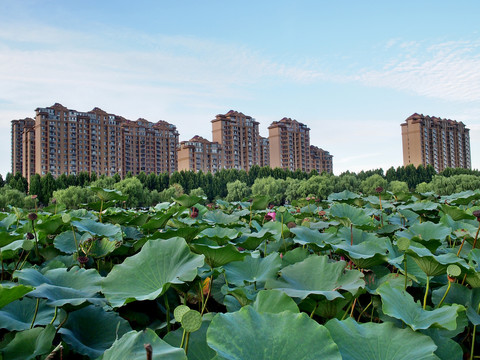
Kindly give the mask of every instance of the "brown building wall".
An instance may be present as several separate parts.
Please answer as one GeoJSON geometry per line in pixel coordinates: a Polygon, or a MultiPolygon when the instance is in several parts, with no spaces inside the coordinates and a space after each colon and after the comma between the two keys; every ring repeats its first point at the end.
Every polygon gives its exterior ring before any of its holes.
{"type": "Polygon", "coordinates": [[[11,152],[12,164],[12,174],[19,172],[23,174],[23,166],[24,162],[23,153],[24,132],[26,128],[30,128],[34,126],[35,121],[31,118],[24,118],[26,119],[12,120],[11,123],[11,152]]]}
{"type": "Polygon", "coordinates": [[[329,152],[315,146],[311,145],[310,148],[310,165],[308,171],[316,170],[320,174],[324,172],[333,173],[333,156],[329,152]]]}
{"type": "Polygon", "coordinates": [[[421,165],[425,166],[432,165],[438,173],[448,167],[471,168],[471,161],[469,131],[462,122],[434,117],[426,116],[415,113],[406,119],[405,123],[401,123],[404,166],[411,164],[416,166],[421,165]]]}
{"type": "Polygon", "coordinates": [[[198,172],[198,171],[215,173],[222,168],[222,163],[223,153],[221,145],[216,142],[211,142],[199,136],[196,136],[188,141],[182,141],[178,150],[178,169],[180,170],[198,172]]]}

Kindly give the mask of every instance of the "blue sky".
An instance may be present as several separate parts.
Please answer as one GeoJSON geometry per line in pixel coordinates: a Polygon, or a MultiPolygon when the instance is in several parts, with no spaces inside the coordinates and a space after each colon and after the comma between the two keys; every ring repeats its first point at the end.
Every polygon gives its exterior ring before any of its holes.
{"type": "Polygon", "coordinates": [[[151,121],[165,120],[178,126],[181,141],[199,135],[211,140],[211,120],[218,114],[233,109],[254,117],[260,124],[260,135],[268,136],[268,125],[285,117],[294,118],[310,127],[311,143],[329,151],[334,157],[334,173],[402,166],[401,123],[414,112],[462,121],[470,128],[472,161],[473,168],[480,168],[480,51],[479,23],[480,1],[237,1],[68,1],[0,0],[0,148],[5,156],[0,157],[0,173],[4,175],[11,170],[10,147],[10,120],[34,116],[34,108],[50,106],[57,102],[79,111],[88,111],[97,106],[109,112],[134,120],[141,117],[151,121]]]}

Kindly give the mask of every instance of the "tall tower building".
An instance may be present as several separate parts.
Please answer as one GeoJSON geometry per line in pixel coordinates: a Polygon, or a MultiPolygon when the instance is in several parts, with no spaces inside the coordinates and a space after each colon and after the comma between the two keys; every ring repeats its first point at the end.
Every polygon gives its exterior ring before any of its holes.
{"type": "Polygon", "coordinates": [[[181,142],[177,152],[178,156],[178,171],[191,171],[198,172],[198,171],[215,173],[222,168],[222,156],[223,158],[222,146],[216,142],[211,142],[199,136],[195,136],[188,141],[183,141],[181,142]]]}
{"type": "Polygon", "coordinates": [[[142,119],[131,121],[96,108],[88,112],[81,112],[67,108],[57,103],[50,107],[36,109],[35,120],[29,119],[12,121],[12,172],[21,171],[23,176],[28,178],[35,173],[42,175],[49,173],[56,177],[62,174],[77,174],[82,171],[112,176],[118,172],[123,178],[130,170],[134,175],[142,172],[151,173],[172,172],[176,170],[177,160],[176,148],[178,144],[178,133],[175,126],[163,121],[152,123],[142,119]]]}
{"type": "Polygon", "coordinates": [[[259,127],[259,123],[250,116],[245,115],[242,113],[231,110],[227,113],[217,115],[215,119],[211,121],[212,125],[212,135],[213,141],[222,145],[223,153],[222,166],[227,169],[249,170],[255,164],[260,165],[260,160],[259,127]]]}
{"type": "Polygon", "coordinates": [[[23,174],[24,162],[23,152],[24,142],[24,133],[26,129],[30,129],[34,127],[35,121],[31,118],[24,118],[26,119],[12,120],[11,123],[11,132],[12,170],[12,174],[19,172],[23,174]]]}
{"type": "Polygon", "coordinates": [[[304,171],[308,171],[309,167],[310,151],[310,140],[309,133],[310,129],[305,125],[297,121],[290,118],[284,118],[279,121],[272,122],[268,129],[269,130],[270,165],[273,169],[277,167],[294,171],[298,169],[304,171]]]}
{"type": "Polygon", "coordinates": [[[260,137],[259,141],[260,147],[260,152],[259,150],[260,156],[260,167],[270,166],[270,152],[269,139],[264,137],[260,137]]]}
{"type": "Polygon", "coordinates": [[[316,170],[320,174],[324,172],[333,173],[333,156],[329,152],[315,146],[311,145],[310,148],[310,158],[309,167],[308,171],[316,170]]]}
{"type": "Polygon", "coordinates": [[[471,165],[470,142],[469,131],[462,122],[423,115],[414,113],[401,124],[402,134],[403,152],[404,166],[411,164],[415,166],[424,165],[422,166],[432,165],[438,173],[448,167],[453,168],[457,167],[470,169],[471,165]]]}

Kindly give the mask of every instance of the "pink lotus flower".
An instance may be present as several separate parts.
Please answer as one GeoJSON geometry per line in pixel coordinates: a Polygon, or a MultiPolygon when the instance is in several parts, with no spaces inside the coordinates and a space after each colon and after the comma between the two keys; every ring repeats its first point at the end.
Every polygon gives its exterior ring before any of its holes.
{"type": "Polygon", "coordinates": [[[269,217],[274,221],[275,221],[276,215],[276,213],[274,212],[269,212],[268,211],[267,216],[271,216],[269,217]]]}

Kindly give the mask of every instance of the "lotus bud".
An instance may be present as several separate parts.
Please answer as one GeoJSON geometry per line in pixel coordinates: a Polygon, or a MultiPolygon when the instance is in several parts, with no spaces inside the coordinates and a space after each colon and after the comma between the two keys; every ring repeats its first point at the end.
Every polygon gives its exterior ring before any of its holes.
{"type": "Polygon", "coordinates": [[[28,217],[31,221],[35,221],[37,218],[38,217],[36,213],[30,213],[28,216],[28,217]]]}

